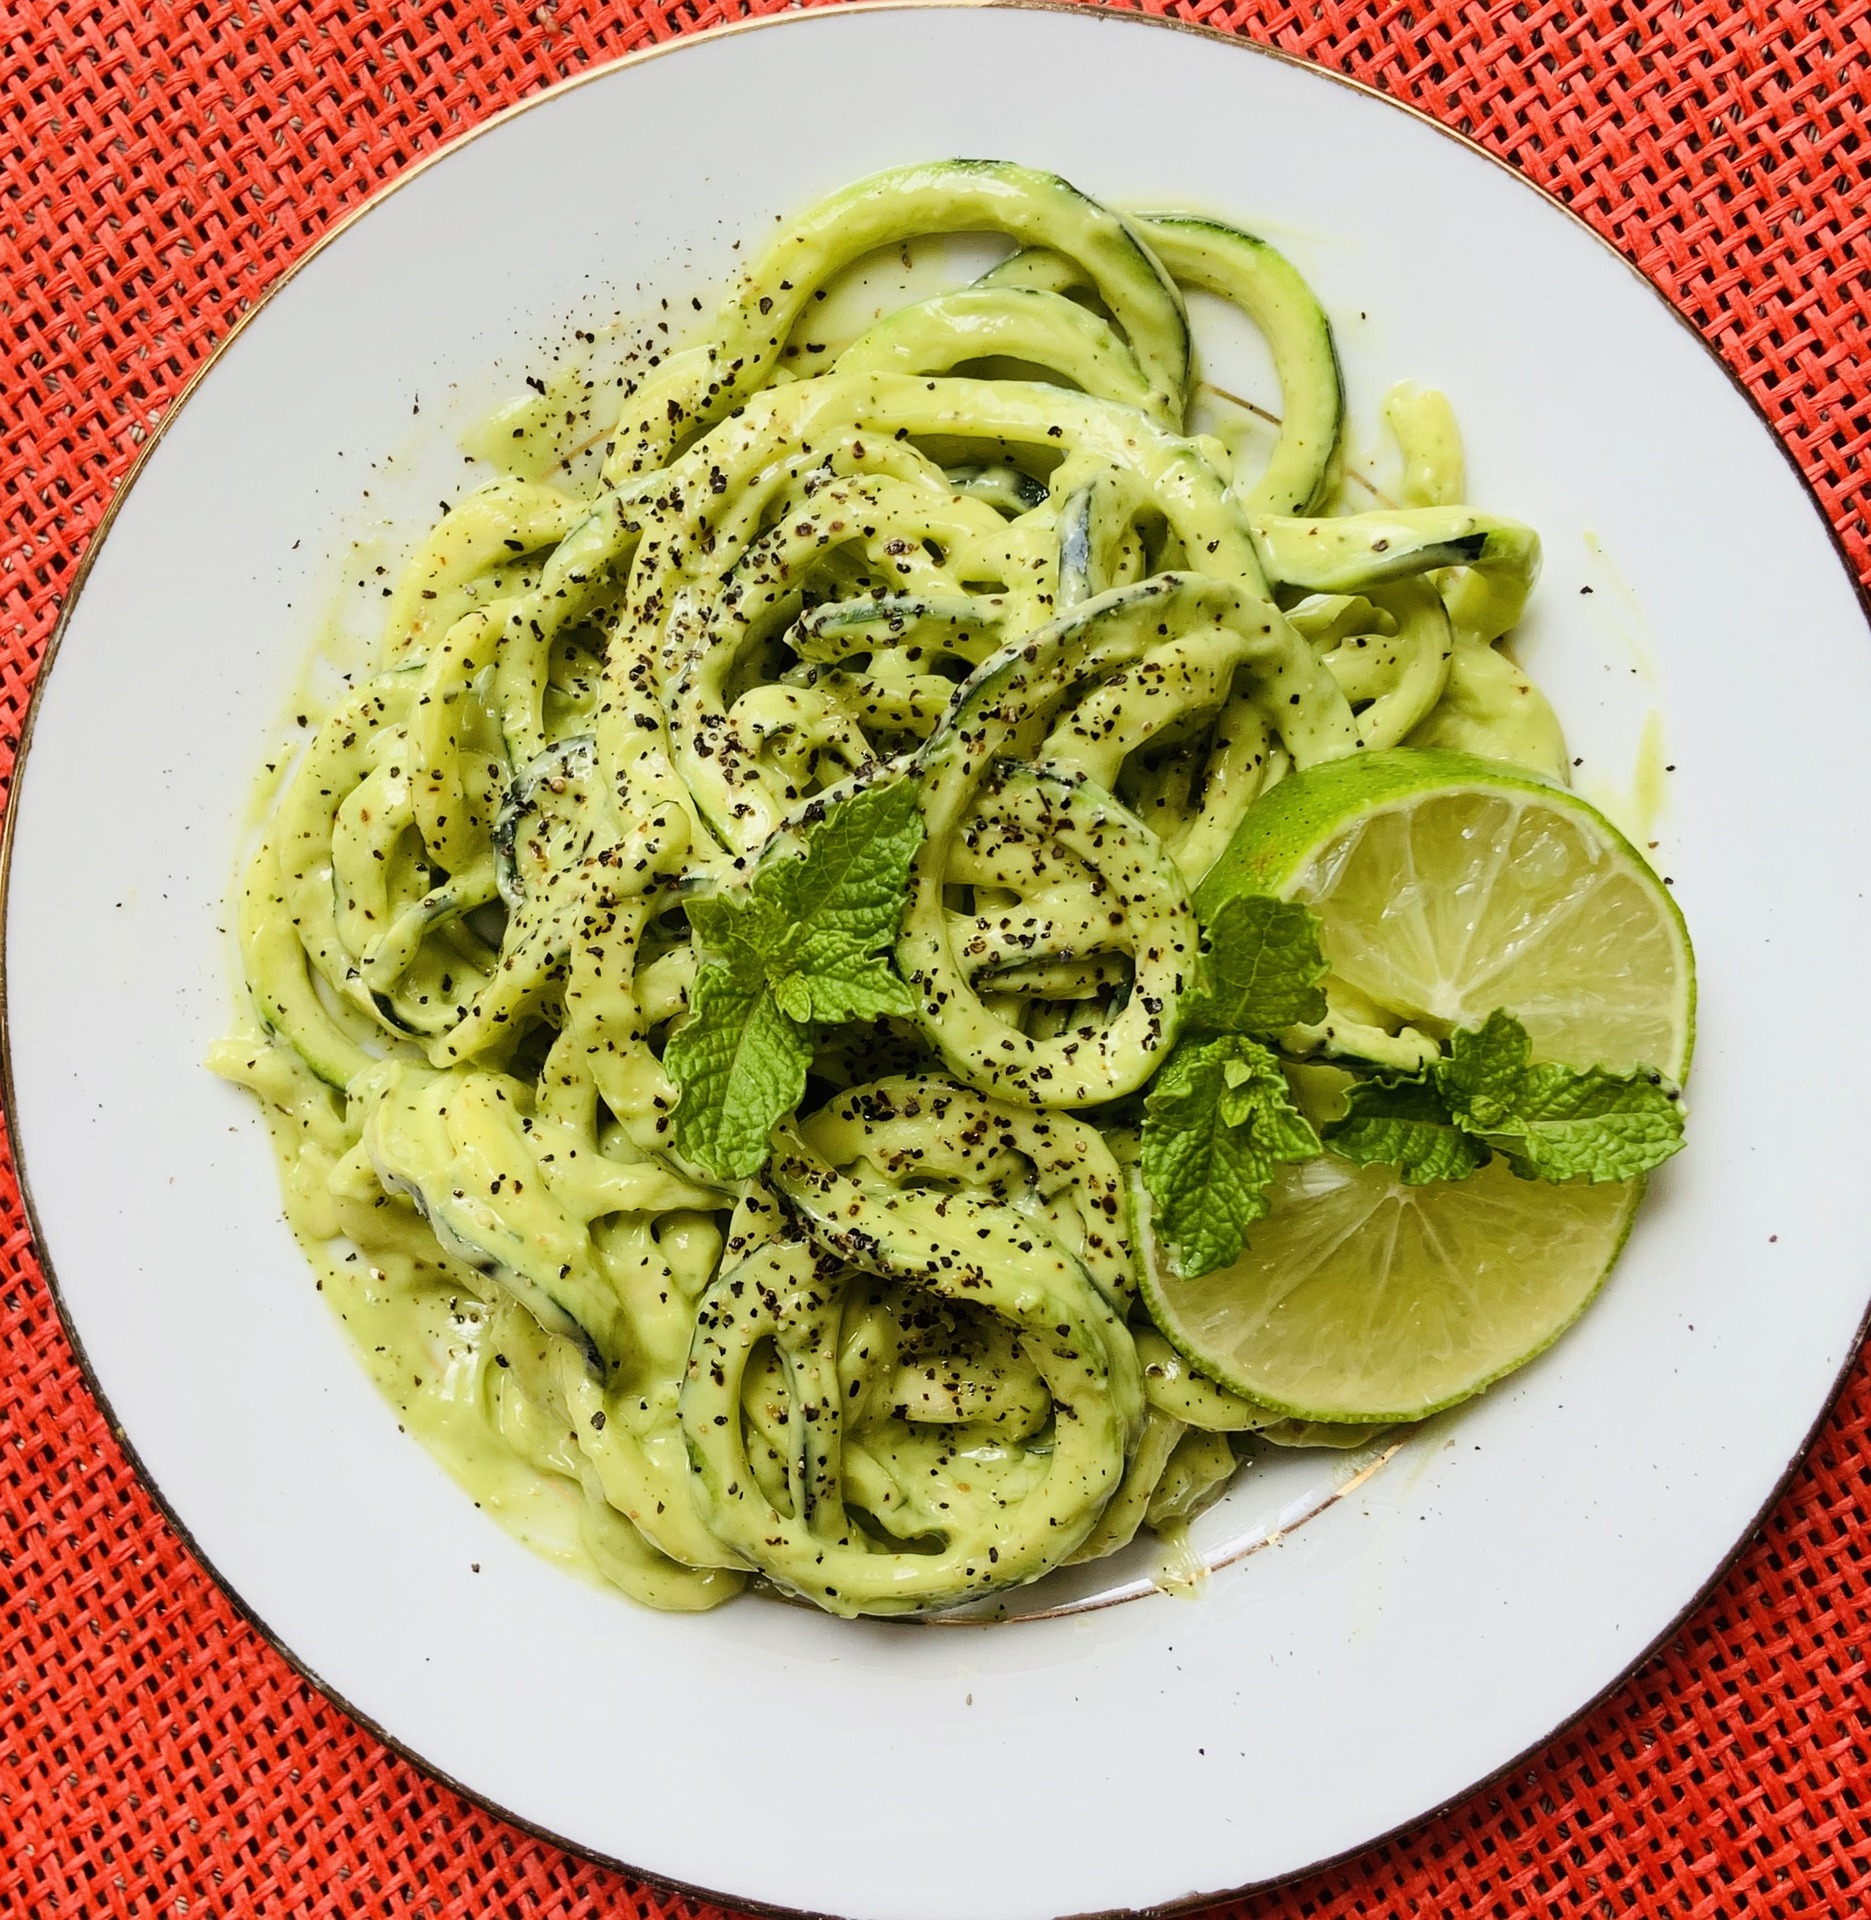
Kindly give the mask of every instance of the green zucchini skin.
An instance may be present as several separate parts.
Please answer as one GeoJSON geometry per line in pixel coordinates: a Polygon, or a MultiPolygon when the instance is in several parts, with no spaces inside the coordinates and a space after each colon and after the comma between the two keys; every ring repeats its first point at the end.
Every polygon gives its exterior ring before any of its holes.
{"type": "MultiPolygon", "coordinates": [[[[1335,493],[1341,474],[1345,403],[1342,371],[1330,320],[1303,277],[1279,251],[1257,236],[1216,220],[1171,213],[1132,217],[1131,229],[1179,286],[1201,289],[1225,299],[1245,313],[1263,335],[1274,360],[1282,398],[1282,418],[1275,450],[1258,475],[1235,474],[1234,490],[1248,511],[1302,514],[1322,509],[1335,493]]],[[[1057,297],[1098,292],[1077,261],[1061,251],[1036,248],[1018,253],[983,276],[979,290],[1057,297]]],[[[1195,392],[1193,370],[1178,418],[1185,420],[1195,392]]]]}
{"type": "Polygon", "coordinates": [[[1262,332],[1273,357],[1282,395],[1282,421],[1275,451],[1250,485],[1237,474],[1235,490],[1249,512],[1308,513],[1323,507],[1336,490],[1340,474],[1345,409],[1342,372],[1330,320],[1302,276],[1279,251],[1258,237],[1219,221],[1162,213],[1135,221],[1137,232],[1177,282],[1221,296],[1242,310],[1262,332]]]}
{"type": "Polygon", "coordinates": [[[1540,572],[1541,548],[1537,533],[1524,524],[1459,508],[1431,507],[1319,519],[1257,514],[1251,525],[1268,576],[1280,584],[1312,592],[1355,593],[1448,568],[1461,568],[1467,578],[1450,611],[1471,637],[1485,644],[1499,638],[1518,621],[1540,572]]]}
{"type": "Polygon", "coordinates": [[[604,1299],[575,1224],[553,1205],[542,1180],[506,1195],[523,1150],[516,1140],[523,1090],[482,1074],[461,1079],[388,1064],[360,1076],[359,1097],[365,1108],[362,1144],[385,1189],[407,1195],[431,1226],[445,1251],[506,1288],[551,1332],[573,1340],[591,1369],[600,1373],[617,1357],[622,1345],[615,1307],[604,1299]]]}

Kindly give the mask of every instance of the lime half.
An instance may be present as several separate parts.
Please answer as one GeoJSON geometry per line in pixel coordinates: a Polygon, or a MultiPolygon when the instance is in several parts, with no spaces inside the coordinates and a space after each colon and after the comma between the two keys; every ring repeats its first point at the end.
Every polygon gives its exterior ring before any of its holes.
{"type": "Polygon", "coordinates": [[[1516,1015],[1531,1036],[1535,1058],[1581,1068],[1651,1066],[1680,1084],[1686,1075],[1693,1038],[1694,972],[1687,930],[1671,895],[1635,848],[1594,808],[1568,791],[1510,767],[1454,753],[1399,749],[1330,762],[1284,780],[1255,805],[1196,897],[1204,912],[1236,892],[1269,893],[1305,902],[1319,918],[1332,978],[1403,1023],[1442,1040],[1456,1027],[1478,1028],[1499,1007],[1516,1015]]]}
{"type": "MultiPolygon", "coordinates": [[[[1390,1018],[1439,1039],[1504,1007],[1527,1027],[1536,1058],[1583,1068],[1652,1066],[1681,1081],[1693,1043],[1694,975],[1689,939],[1673,899],[1635,849],[1585,801],[1532,775],[1467,756],[1405,749],[1341,760],[1288,778],[1255,806],[1197,897],[1205,910],[1238,891],[1302,900],[1318,915],[1331,977],[1390,1018]]],[[[1296,1419],[1385,1424],[1419,1418],[1477,1392],[1549,1346],[1598,1291],[1621,1249],[1644,1184],[1523,1182],[1498,1159],[1467,1180],[1406,1187],[1391,1168],[1357,1166],[1330,1154],[1283,1170],[1238,1262],[1189,1280],[1150,1250],[1145,1294],[1153,1319],[1198,1369],[1240,1394],[1296,1419]]]]}
{"type": "Polygon", "coordinates": [[[1147,1263],[1146,1304],[1167,1337],[1204,1373],[1242,1396],[1294,1418],[1339,1423],[1392,1423],[1417,1419],[1470,1396],[1530,1359],[1557,1338],[1597,1292],[1623,1244],[1643,1182],[1556,1185],[1519,1180],[1498,1159],[1465,1181],[1405,1187],[1390,1168],[1358,1166],[1329,1154],[1281,1170],[1269,1216],[1254,1227],[1240,1261],[1193,1279],[1181,1278],[1155,1256],[1147,1263]]]}

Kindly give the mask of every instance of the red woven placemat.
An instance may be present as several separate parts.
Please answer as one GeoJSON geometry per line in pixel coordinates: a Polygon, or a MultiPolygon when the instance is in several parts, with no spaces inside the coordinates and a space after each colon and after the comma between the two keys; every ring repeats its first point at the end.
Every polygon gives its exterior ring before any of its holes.
{"type": "MultiPolygon", "coordinates": [[[[453,0],[429,10],[337,0],[0,3],[0,495],[0,781],[7,779],[30,687],[68,581],[137,446],[238,313],[347,208],[462,128],[599,58],[770,6],[453,0]]],[[[324,1704],[235,1613],[166,1528],[85,1392],[35,1261],[9,1165],[0,1169],[0,1913],[30,1915],[675,1915],[693,1907],[535,1841],[437,1786],[324,1704]]],[[[1469,133],[1563,197],[1652,275],[1759,397],[1813,483],[1862,578],[1871,570],[1871,145],[1871,3],[1682,0],[1191,1],[1161,10],[1251,34],[1372,82],[1469,133]]],[[[1861,1363],[1811,1457],[1761,1534],[1675,1642],[1532,1764],[1391,1845],[1235,1910],[1244,1916],[1861,1914],[1871,1910],[1871,1370],[1861,1363]]]]}

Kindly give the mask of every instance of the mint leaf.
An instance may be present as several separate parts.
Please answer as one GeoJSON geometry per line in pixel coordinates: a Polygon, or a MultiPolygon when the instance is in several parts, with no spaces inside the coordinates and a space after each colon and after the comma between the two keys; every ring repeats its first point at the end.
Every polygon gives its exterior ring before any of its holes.
{"type": "Polygon", "coordinates": [[[1263,1046],[1243,1040],[1234,1058],[1225,1060],[1222,1069],[1223,1087],[1217,1106],[1225,1126],[1246,1131],[1279,1162],[1313,1157],[1321,1150],[1315,1131],[1292,1100],[1290,1088],[1275,1056],[1263,1046]]]}
{"type": "Polygon", "coordinates": [[[766,1159],[772,1126],[798,1104],[820,1026],[914,1013],[914,996],[889,963],[906,895],[909,866],[924,833],[917,792],[908,780],[864,790],[832,808],[801,836],[800,851],[773,849],[758,862],[746,884],[691,898],[686,911],[702,955],[688,1017],[670,1038],[663,1064],[679,1091],[674,1134],[679,1152],[720,1179],[751,1177],[766,1159]]]}
{"type": "Polygon", "coordinates": [[[1319,922],[1306,906],[1263,895],[1243,894],[1226,899],[1208,921],[1196,986],[1185,1001],[1185,1014],[1190,1023],[1226,1032],[1277,1033],[1295,1025],[1314,1024],[1326,1017],[1325,997],[1317,984],[1327,969],[1318,941],[1319,922]]]}
{"type": "Polygon", "coordinates": [[[750,884],[694,895],[684,902],[691,931],[698,948],[744,977],[765,976],[767,956],[780,950],[788,936],[787,919],[776,901],[750,884]]]}
{"type": "Polygon", "coordinates": [[[775,1003],[795,1022],[803,1024],[812,1020],[814,1003],[811,990],[797,974],[787,974],[771,987],[775,1003]]]}
{"type": "Polygon", "coordinates": [[[871,1020],[888,1013],[907,1015],[915,1011],[911,991],[891,969],[886,955],[899,928],[909,867],[924,830],[914,784],[899,781],[862,791],[835,807],[803,834],[803,852],[777,851],[763,857],[746,885],[698,897],[689,904],[689,919],[700,944],[745,980],[762,979],[773,988],[782,1010],[797,1021],[871,1020]]]}
{"type": "Polygon", "coordinates": [[[1451,1035],[1449,1057],[1432,1065],[1434,1081],[1458,1122],[1470,1131],[1485,1133],[1496,1129],[1511,1117],[1523,1092],[1531,1055],[1530,1041],[1522,1024],[1507,1011],[1499,1009],[1490,1014],[1480,1030],[1457,1030],[1451,1035]]]}
{"type": "Polygon", "coordinates": [[[1651,1070],[1615,1073],[1598,1067],[1582,1071],[1551,1063],[1531,1064],[1531,1044],[1522,1023],[1504,1010],[1496,1010],[1478,1031],[1457,1030],[1451,1037],[1450,1057],[1431,1068],[1434,1084],[1456,1125],[1505,1157],[1522,1178],[1609,1180],[1632,1178],[1671,1157],[1682,1145],[1683,1115],[1677,1091],[1651,1070]]]}
{"type": "Polygon", "coordinates": [[[1681,1149],[1684,1113],[1676,1093],[1660,1077],[1641,1071],[1619,1075],[1596,1068],[1583,1073],[1543,1064],[1530,1069],[1509,1119],[1489,1135],[1516,1173],[1528,1178],[1599,1181],[1629,1179],[1654,1167],[1681,1149]]]}
{"type": "Polygon", "coordinates": [[[810,939],[832,932],[870,948],[894,939],[900,919],[909,864],[924,834],[919,795],[913,781],[901,779],[864,789],[830,809],[822,819],[805,831],[805,856],[763,862],[754,886],[765,887],[810,939]]]}
{"type": "Polygon", "coordinates": [[[789,1006],[811,1009],[794,1017],[823,1021],[871,1020],[886,1014],[908,1015],[914,1011],[913,995],[884,957],[896,938],[904,905],[909,867],[924,833],[915,785],[906,780],[862,791],[834,809],[806,835],[806,857],[781,860],[755,877],[755,887],[770,883],[773,897],[788,923],[787,935],[768,964],[768,978],[787,983],[789,1006]]]}
{"type": "Polygon", "coordinates": [[[681,1093],[674,1114],[675,1143],[683,1157],[723,1179],[747,1178],[758,1172],[767,1157],[773,1125],[799,1103],[812,1053],[810,1033],[780,1008],[770,988],[740,979],[725,965],[708,965],[698,971],[687,1021],[669,1038],[662,1063],[681,1093]]]}
{"type": "Polygon", "coordinates": [[[1421,1080],[1377,1078],[1358,1082],[1346,1091],[1347,1113],[1324,1129],[1326,1145],[1340,1156],[1361,1165],[1388,1164],[1397,1166],[1406,1185],[1465,1179],[1487,1161],[1491,1151],[1457,1126],[1437,1089],[1421,1080]]]}
{"type": "Polygon", "coordinates": [[[1375,1077],[1348,1089],[1346,1114],[1325,1130],[1331,1150],[1357,1163],[1397,1165],[1406,1184],[1465,1178],[1499,1152],[1518,1176],[1530,1179],[1606,1181],[1633,1178],[1673,1155],[1682,1145],[1683,1114],[1677,1090],[1647,1068],[1624,1073],[1531,1063],[1531,1043],[1522,1023],[1504,1010],[1495,1010],[1478,1030],[1456,1030],[1447,1056],[1416,1078],[1375,1077]]]}
{"type": "Polygon", "coordinates": [[[893,970],[887,957],[862,954],[829,939],[821,939],[811,948],[792,957],[795,970],[782,976],[775,988],[794,1017],[826,1023],[875,1020],[885,1015],[911,1016],[915,1011],[915,1000],[909,988],[893,970]]]}
{"type": "Polygon", "coordinates": [[[1275,1056],[1252,1039],[1225,1034],[1214,1039],[1179,1045],[1161,1068],[1146,1099],[1139,1167],[1152,1201],[1153,1223],[1179,1273],[1192,1278],[1240,1258],[1247,1228],[1268,1212],[1267,1191],[1280,1164],[1312,1158],[1322,1150],[1316,1133],[1294,1105],[1275,1056]]]}

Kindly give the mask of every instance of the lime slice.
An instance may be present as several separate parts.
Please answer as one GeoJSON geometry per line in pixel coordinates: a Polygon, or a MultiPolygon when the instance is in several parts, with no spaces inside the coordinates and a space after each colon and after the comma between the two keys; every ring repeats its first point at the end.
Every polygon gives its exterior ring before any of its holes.
{"type": "Polygon", "coordinates": [[[1545,1184],[1520,1180],[1498,1159],[1465,1181],[1408,1187],[1385,1167],[1361,1167],[1330,1154],[1281,1170],[1269,1216],[1254,1227],[1241,1260],[1194,1279],[1181,1278],[1155,1256],[1147,1262],[1146,1305],[1166,1335],[1200,1371],[1239,1394],[1297,1420],[1384,1424],[1415,1420],[1470,1396],[1541,1352],[1577,1317],[1600,1287],[1623,1243],[1643,1182],[1545,1184]]]}
{"type": "MultiPolygon", "coordinates": [[[[1457,754],[1402,749],[1341,760],[1288,778],[1255,806],[1197,897],[1204,910],[1243,890],[1302,900],[1318,915],[1331,977],[1392,1018],[1439,1039],[1504,1007],[1526,1025],[1536,1057],[1581,1068],[1653,1066],[1681,1081],[1693,1043],[1694,969],[1687,933],[1673,899],[1635,849],[1594,809],[1565,790],[1511,768],[1457,754]]],[[[1518,1180],[1499,1159],[1465,1181],[1406,1187],[1391,1168],[1357,1166],[1331,1155],[1283,1169],[1239,1262],[1189,1280],[1151,1251],[1144,1288],[1152,1317],[1196,1368],[1236,1392],[1296,1420],[1377,1424],[1417,1419],[1472,1395],[1545,1349],[1591,1301],[1621,1250],[1643,1182],[1553,1184],[1518,1180]]]]}
{"type": "Polygon", "coordinates": [[[1674,900],[1642,857],[1605,817],[1574,794],[1517,769],[1455,753],[1398,749],[1334,761],[1286,779],[1255,805],[1196,897],[1205,913],[1234,892],[1270,893],[1307,903],[1322,922],[1321,942],[1333,978],[1403,1023],[1442,1040],[1455,1027],[1478,1028],[1497,1007],[1511,1011],[1529,1031],[1535,1057],[1579,1068],[1652,1066],[1681,1083],[1693,1043],[1694,972],[1687,932],[1674,900]]]}

